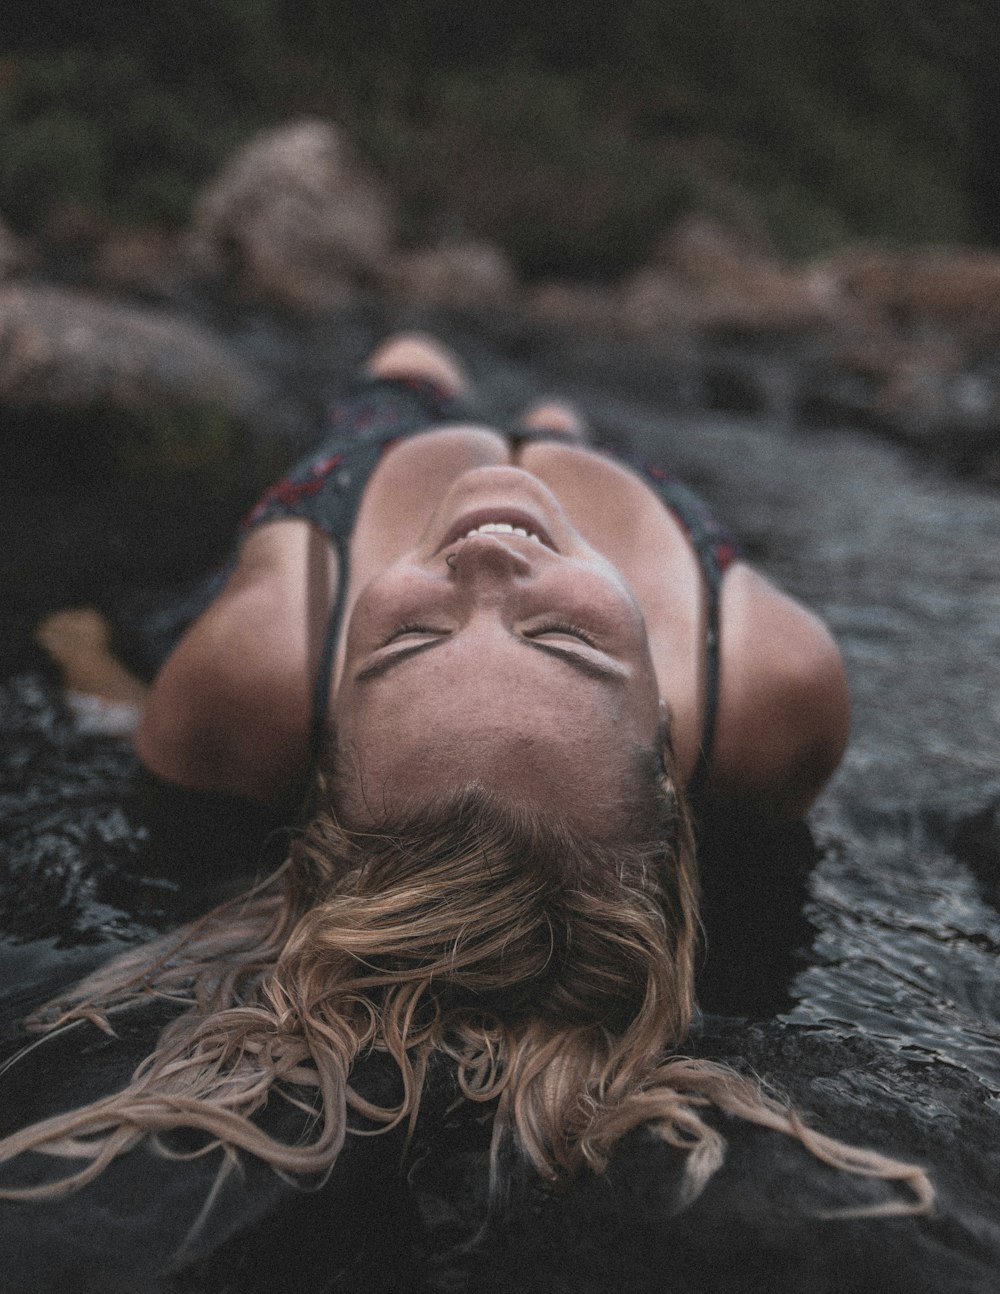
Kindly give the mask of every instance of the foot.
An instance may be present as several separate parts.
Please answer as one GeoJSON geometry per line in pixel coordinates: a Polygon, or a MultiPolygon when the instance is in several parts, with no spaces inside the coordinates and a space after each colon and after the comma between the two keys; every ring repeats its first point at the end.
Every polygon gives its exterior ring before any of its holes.
{"type": "Polygon", "coordinates": [[[589,439],[589,429],[586,423],[575,407],[565,401],[553,399],[546,399],[529,406],[522,414],[518,421],[520,427],[532,432],[540,432],[578,444],[586,443],[589,439]]]}
{"type": "Polygon", "coordinates": [[[110,628],[98,611],[89,608],[65,610],[53,613],[40,623],[35,634],[36,640],[62,669],[67,698],[90,697],[95,705],[141,707],[144,703],[148,688],[115,658],[110,649],[110,628]]]}
{"type": "Polygon", "coordinates": [[[469,394],[471,383],[457,357],[445,347],[427,335],[416,333],[399,333],[391,336],[374,351],[364,366],[364,372],[372,376],[387,378],[415,378],[429,381],[447,396],[464,398],[469,394]]]}

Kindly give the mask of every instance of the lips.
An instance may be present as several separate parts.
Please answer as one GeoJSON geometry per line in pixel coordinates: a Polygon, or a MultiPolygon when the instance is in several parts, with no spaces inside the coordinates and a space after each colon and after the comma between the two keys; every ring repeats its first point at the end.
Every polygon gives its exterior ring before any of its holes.
{"type": "Polygon", "coordinates": [[[526,532],[522,537],[536,536],[542,545],[554,551],[558,551],[547,529],[537,516],[523,509],[500,507],[481,507],[462,515],[450,526],[436,552],[440,553],[447,547],[466,537],[472,531],[476,531],[483,527],[504,527],[504,529],[490,529],[482,532],[487,533],[516,536],[519,531],[526,532]]]}

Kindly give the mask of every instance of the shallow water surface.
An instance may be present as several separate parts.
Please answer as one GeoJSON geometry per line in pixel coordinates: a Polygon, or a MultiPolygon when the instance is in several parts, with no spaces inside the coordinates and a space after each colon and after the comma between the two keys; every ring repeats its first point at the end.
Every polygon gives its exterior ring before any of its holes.
{"type": "Polygon", "coordinates": [[[1000,1091],[1000,915],[995,904],[1000,863],[1000,835],[986,833],[974,871],[956,847],[965,826],[1000,800],[1000,500],[991,492],[941,479],[895,450],[855,432],[810,437],[760,423],[696,419],[671,434],[737,527],[754,539],[762,568],[825,617],[844,653],[852,691],[853,733],[842,767],[810,817],[820,855],[809,880],[806,913],[815,930],[803,967],[789,986],[794,1003],[781,1017],[790,1023],[839,1032],[860,1032],[914,1061],[941,1061],[973,1073],[994,1101],[1000,1091]]]}

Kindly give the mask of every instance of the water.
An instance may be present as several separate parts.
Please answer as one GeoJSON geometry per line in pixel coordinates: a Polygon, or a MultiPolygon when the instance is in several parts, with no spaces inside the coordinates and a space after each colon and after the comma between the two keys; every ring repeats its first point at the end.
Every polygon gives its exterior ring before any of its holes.
{"type": "Polygon", "coordinates": [[[805,966],[788,987],[794,1003],[780,1018],[791,1024],[844,1034],[859,1033],[916,1062],[942,1062],[973,1074],[993,1101],[1000,1092],[1000,929],[1000,832],[988,837],[975,870],[958,856],[956,841],[966,823],[1000,800],[1000,500],[991,492],[940,478],[900,452],[856,433],[813,437],[758,423],[695,419],[671,438],[713,482],[737,527],[756,537],[762,568],[819,612],[833,629],[845,658],[854,703],[852,737],[843,765],[811,816],[820,855],[810,878],[806,914],[814,930],[805,966]]]}

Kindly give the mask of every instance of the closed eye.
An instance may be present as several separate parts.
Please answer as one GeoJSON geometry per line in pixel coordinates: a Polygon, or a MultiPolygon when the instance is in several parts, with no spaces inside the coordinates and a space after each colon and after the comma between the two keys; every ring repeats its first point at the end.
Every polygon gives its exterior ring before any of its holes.
{"type": "Polygon", "coordinates": [[[420,623],[406,623],[396,628],[379,644],[379,648],[384,647],[397,640],[410,635],[426,635],[443,634],[447,631],[420,623]]]}
{"type": "MultiPolygon", "coordinates": [[[[569,636],[600,651],[589,634],[578,626],[557,622],[553,622],[517,636],[524,647],[547,654],[585,676],[618,686],[625,685],[627,674],[620,666],[607,661],[592,659],[590,655],[543,640],[548,636],[569,636]]],[[[420,640],[400,645],[393,652],[380,654],[357,672],[354,682],[365,683],[382,676],[413,657],[441,647],[452,634],[450,630],[419,624],[405,624],[397,627],[382,646],[409,635],[420,636],[420,640]]]]}
{"type": "Polygon", "coordinates": [[[547,635],[559,635],[573,637],[592,647],[597,647],[594,639],[588,632],[577,625],[559,622],[554,622],[533,630],[525,636],[534,639],[547,635]]]}

